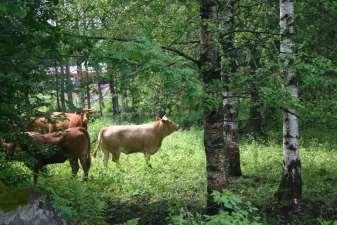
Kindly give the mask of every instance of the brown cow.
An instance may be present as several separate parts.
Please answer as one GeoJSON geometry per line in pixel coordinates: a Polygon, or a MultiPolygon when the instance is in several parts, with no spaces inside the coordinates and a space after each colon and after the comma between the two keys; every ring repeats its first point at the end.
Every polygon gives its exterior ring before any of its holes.
{"type": "MultiPolygon", "coordinates": [[[[46,165],[50,164],[61,163],[65,162],[68,159],[70,163],[74,177],[77,173],[79,169],[78,159],[82,166],[84,173],[84,179],[87,179],[91,163],[90,152],[90,138],[88,133],[85,128],[79,127],[69,128],[64,131],[45,134],[40,134],[27,132],[30,138],[32,138],[31,143],[23,143],[18,144],[22,151],[29,152],[35,160],[32,164],[32,162],[26,162],[27,166],[34,171],[34,184],[36,184],[38,172],[46,165]],[[45,144],[48,149],[48,152],[42,151],[36,151],[34,147],[37,143],[38,145],[45,144]]],[[[10,143],[2,143],[4,148],[6,149],[8,153],[12,153],[14,151],[19,149],[17,148],[12,148],[11,145],[7,145],[10,143]]]]}
{"type": "Polygon", "coordinates": [[[1,144],[4,149],[5,149],[7,153],[10,153],[14,152],[15,148],[16,148],[16,144],[15,143],[7,142],[3,141],[5,140],[0,140],[0,146],[1,144]]]}
{"type": "Polygon", "coordinates": [[[157,152],[161,146],[162,141],[165,137],[169,135],[178,129],[178,126],[172,122],[164,115],[162,118],[158,118],[154,123],[139,125],[112,126],[101,129],[98,136],[98,143],[95,151],[93,156],[96,157],[96,155],[98,148],[101,148],[104,154],[104,165],[107,166],[108,161],[110,152],[112,155],[112,160],[119,165],[119,157],[122,152],[126,154],[134,153],[139,152],[144,153],[147,165],[151,168],[150,160],[150,156],[157,152]]]}
{"type": "Polygon", "coordinates": [[[45,117],[37,117],[39,118],[34,118],[32,122],[30,124],[27,130],[41,133],[47,133],[49,130],[49,123],[47,118],[45,117]]]}
{"type": "Polygon", "coordinates": [[[71,113],[53,112],[50,117],[49,119],[45,117],[41,117],[34,119],[30,126],[29,125],[28,131],[34,131],[42,133],[50,132],[49,133],[56,131],[60,131],[73,127],[84,127],[86,130],[90,115],[95,112],[91,109],[87,109],[79,113],[71,113]]]}

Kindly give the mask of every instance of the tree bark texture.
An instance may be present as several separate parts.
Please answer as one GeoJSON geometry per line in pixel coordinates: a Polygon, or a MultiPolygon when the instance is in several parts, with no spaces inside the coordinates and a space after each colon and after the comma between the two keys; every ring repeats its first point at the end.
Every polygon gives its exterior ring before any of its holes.
{"type": "MultiPolygon", "coordinates": [[[[277,195],[280,201],[286,203],[289,208],[297,207],[302,193],[301,168],[301,164],[299,154],[299,131],[297,114],[295,110],[285,105],[283,113],[283,172],[277,195]]],[[[280,33],[281,37],[280,48],[280,59],[284,80],[284,84],[290,93],[293,100],[298,99],[298,82],[296,74],[293,67],[295,47],[294,38],[294,0],[280,0],[280,33]]]]}
{"type": "Polygon", "coordinates": [[[72,109],[76,108],[74,106],[73,100],[73,96],[72,92],[73,88],[71,77],[70,66],[69,67],[69,62],[67,62],[66,67],[66,84],[67,96],[67,100],[68,108],[72,110],[72,109]]]}
{"type": "Polygon", "coordinates": [[[112,103],[112,107],[113,115],[115,115],[119,114],[119,107],[118,96],[117,92],[116,81],[113,74],[112,75],[112,71],[110,71],[110,76],[109,85],[111,96],[112,103]]]}
{"type": "Polygon", "coordinates": [[[64,112],[66,111],[65,94],[65,77],[64,68],[61,64],[60,68],[61,72],[59,81],[60,87],[60,97],[61,107],[61,111],[64,112]]]}
{"type": "Polygon", "coordinates": [[[56,88],[55,86],[56,91],[56,95],[57,107],[57,111],[61,111],[60,97],[59,90],[59,85],[58,68],[56,64],[55,65],[55,72],[54,74],[55,78],[55,82],[56,86],[55,84],[56,88]]]}
{"type": "Polygon", "coordinates": [[[219,40],[221,47],[221,52],[220,56],[221,60],[221,74],[225,87],[223,103],[224,113],[224,130],[225,146],[229,168],[229,176],[233,176],[237,177],[242,175],[240,163],[239,137],[238,122],[239,101],[234,90],[233,77],[237,69],[237,66],[235,61],[236,57],[235,51],[228,52],[228,49],[233,49],[234,45],[234,27],[235,5],[236,0],[219,0],[219,19],[220,25],[219,40]]]}
{"type": "Polygon", "coordinates": [[[90,109],[91,107],[91,102],[90,87],[90,83],[89,72],[88,67],[88,63],[86,60],[85,65],[85,76],[86,74],[85,81],[86,94],[87,104],[87,108],[90,109]]]}
{"type": "Polygon", "coordinates": [[[261,107],[262,109],[260,98],[258,87],[259,81],[260,81],[260,77],[256,72],[256,71],[260,65],[259,62],[258,54],[259,54],[256,48],[252,48],[250,52],[249,71],[253,79],[250,83],[250,95],[251,103],[249,111],[248,129],[254,137],[257,137],[263,135],[262,122],[262,116],[261,107]]]}
{"type": "Polygon", "coordinates": [[[250,84],[250,91],[251,105],[249,111],[249,117],[248,124],[248,128],[252,135],[255,137],[261,136],[263,134],[262,125],[261,105],[260,100],[259,93],[256,85],[254,82],[250,84]]]}
{"type": "Polygon", "coordinates": [[[103,98],[101,86],[101,82],[99,81],[98,80],[97,87],[98,95],[99,105],[99,109],[101,117],[103,116],[103,98]]]}
{"type": "Polygon", "coordinates": [[[79,88],[79,92],[80,106],[82,109],[85,108],[85,98],[83,92],[83,84],[82,67],[81,63],[78,59],[76,62],[77,66],[77,72],[76,83],[79,88]]]}
{"type": "MultiPolygon", "coordinates": [[[[223,125],[223,119],[224,117],[221,103],[215,106],[209,107],[204,101],[204,121],[203,125],[204,129],[204,144],[206,156],[207,182],[207,211],[212,214],[218,212],[219,206],[214,201],[211,194],[215,191],[221,191],[228,185],[227,174],[226,161],[224,148],[223,125]]],[[[202,0],[200,9],[201,19],[201,29],[200,33],[201,39],[201,50],[200,61],[201,73],[203,80],[203,87],[206,95],[205,100],[213,95],[215,91],[219,92],[218,95],[221,96],[221,89],[216,91],[213,84],[221,83],[221,76],[219,68],[219,55],[216,44],[216,29],[213,28],[217,26],[217,5],[215,0],[202,0]]]]}

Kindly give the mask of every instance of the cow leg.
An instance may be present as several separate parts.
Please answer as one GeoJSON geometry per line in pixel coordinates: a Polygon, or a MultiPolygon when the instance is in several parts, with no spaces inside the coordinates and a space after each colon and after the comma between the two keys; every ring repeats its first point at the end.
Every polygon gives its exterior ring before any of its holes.
{"type": "Polygon", "coordinates": [[[150,163],[150,159],[151,155],[146,153],[144,154],[145,158],[146,164],[149,168],[152,168],[152,165],[150,163]]]}
{"type": "Polygon", "coordinates": [[[120,152],[114,152],[116,153],[112,153],[112,161],[114,161],[119,169],[120,167],[119,159],[120,155],[120,152]]]}
{"type": "Polygon", "coordinates": [[[84,172],[84,180],[87,180],[88,179],[88,175],[91,164],[91,159],[90,154],[86,155],[87,154],[83,155],[80,157],[80,161],[82,168],[84,172]]]}
{"type": "Polygon", "coordinates": [[[79,169],[78,158],[71,158],[70,160],[69,158],[70,165],[72,169],[72,173],[74,177],[77,175],[79,169]]]}
{"type": "Polygon", "coordinates": [[[103,151],[104,154],[103,159],[103,163],[106,168],[107,168],[108,164],[109,156],[109,152],[105,151],[103,151]]]}

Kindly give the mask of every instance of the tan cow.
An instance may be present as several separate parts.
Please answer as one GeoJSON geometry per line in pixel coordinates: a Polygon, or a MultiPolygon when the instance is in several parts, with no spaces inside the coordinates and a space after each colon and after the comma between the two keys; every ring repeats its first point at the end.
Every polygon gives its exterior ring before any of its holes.
{"type": "Polygon", "coordinates": [[[29,142],[15,144],[2,142],[3,146],[8,153],[14,153],[14,151],[27,151],[35,159],[34,162],[26,162],[28,167],[34,171],[34,183],[36,183],[38,173],[45,165],[58,163],[62,163],[69,159],[73,174],[76,175],[79,169],[78,161],[80,161],[84,174],[84,179],[87,179],[91,163],[90,150],[90,138],[88,132],[82,127],[68,128],[64,131],[44,134],[40,134],[32,132],[26,132],[27,135],[33,139],[29,142]],[[34,146],[44,144],[48,147],[48,152],[42,151],[37,151],[34,146]]]}
{"type": "Polygon", "coordinates": [[[158,118],[154,123],[139,125],[112,126],[101,129],[98,136],[98,143],[95,151],[93,156],[96,157],[96,154],[99,148],[103,150],[104,156],[104,165],[107,166],[108,161],[110,152],[112,155],[112,160],[119,165],[119,157],[122,152],[126,154],[135,153],[139,152],[144,153],[147,165],[151,168],[150,160],[150,156],[158,151],[164,138],[172,133],[178,129],[178,126],[171,121],[165,116],[161,117],[163,118],[158,118]]]}

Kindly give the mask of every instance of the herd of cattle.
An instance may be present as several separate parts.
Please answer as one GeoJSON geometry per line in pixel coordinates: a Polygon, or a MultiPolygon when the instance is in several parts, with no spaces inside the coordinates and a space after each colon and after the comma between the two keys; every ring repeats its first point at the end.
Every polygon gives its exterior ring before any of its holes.
{"type": "MultiPolygon", "coordinates": [[[[80,163],[84,172],[84,179],[87,179],[91,164],[90,145],[90,137],[87,131],[87,125],[90,117],[94,111],[92,110],[84,110],[79,113],[64,113],[58,112],[52,113],[50,117],[41,117],[33,119],[27,130],[26,135],[30,140],[29,144],[21,141],[13,142],[7,142],[4,140],[0,140],[1,145],[8,155],[21,151],[22,152],[28,151],[34,155],[35,163],[26,165],[34,171],[34,185],[36,182],[38,173],[45,166],[49,164],[62,163],[68,159],[74,176],[78,173],[80,163]],[[34,146],[43,145],[49,149],[48,154],[35,151],[34,146]]],[[[147,165],[151,167],[149,162],[150,156],[158,151],[164,138],[178,129],[177,125],[171,121],[164,115],[156,118],[156,121],[152,123],[139,125],[130,125],[112,126],[101,128],[98,135],[97,146],[92,158],[95,158],[98,150],[101,149],[104,155],[104,165],[107,166],[110,153],[112,155],[112,159],[119,167],[119,157],[121,153],[129,154],[139,152],[144,153],[147,165]]]]}

